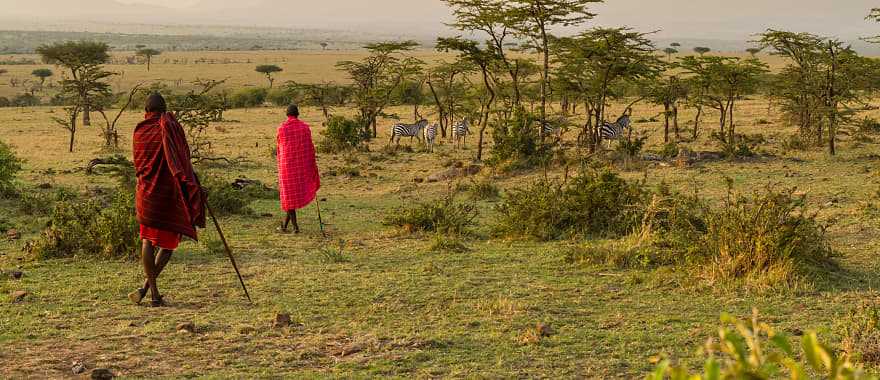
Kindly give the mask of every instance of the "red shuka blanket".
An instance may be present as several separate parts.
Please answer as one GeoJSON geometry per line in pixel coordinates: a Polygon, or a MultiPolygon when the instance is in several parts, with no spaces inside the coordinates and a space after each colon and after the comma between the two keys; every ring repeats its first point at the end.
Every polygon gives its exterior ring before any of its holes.
{"type": "Polygon", "coordinates": [[[290,211],[303,208],[313,201],[320,187],[320,179],[316,161],[315,149],[312,139],[310,128],[307,124],[294,117],[289,117],[287,121],[279,127],[277,138],[277,156],[279,175],[279,185],[281,204],[283,211],[290,211]]]}
{"type": "Polygon", "coordinates": [[[180,234],[197,240],[197,227],[204,228],[206,220],[205,211],[205,196],[192,167],[189,147],[182,127],[170,113],[146,113],[145,120],[136,127],[133,140],[134,162],[138,181],[136,195],[137,218],[141,225],[180,234]]]}

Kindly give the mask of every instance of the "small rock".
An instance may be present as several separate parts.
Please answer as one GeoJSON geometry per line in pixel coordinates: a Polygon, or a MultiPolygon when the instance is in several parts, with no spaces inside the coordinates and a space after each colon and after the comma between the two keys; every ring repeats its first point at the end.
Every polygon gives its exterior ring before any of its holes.
{"type": "Polygon", "coordinates": [[[115,376],[111,371],[107,369],[100,368],[92,371],[91,375],[91,379],[96,380],[111,380],[115,378],[115,376]]]}
{"type": "Polygon", "coordinates": [[[25,291],[16,291],[12,293],[11,298],[12,303],[18,303],[23,302],[25,298],[29,295],[29,293],[25,291]]]}
{"type": "Polygon", "coordinates": [[[9,229],[7,232],[7,238],[10,240],[18,240],[22,237],[19,231],[15,229],[9,229]]]}
{"type": "Polygon", "coordinates": [[[237,329],[237,332],[240,334],[247,335],[252,334],[256,332],[255,328],[251,326],[242,326],[237,329]]]}
{"type": "Polygon", "coordinates": [[[178,324],[176,329],[178,333],[188,333],[192,334],[196,332],[196,328],[194,323],[192,322],[185,322],[178,324]]]}
{"type": "Polygon", "coordinates": [[[40,189],[51,189],[52,187],[53,186],[49,183],[42,183],[37,187],[40,189]]]}
{"type": "Polygon", "coordinates": [[[426,180],[424,178],[418,177],[413,179],[413,182],[418,183],[422,183],[426,180]]]}
{"type": "Polygon", "coordinates": [[[74,361],[71,369],[73,374],[78,375],[84,373],[86,369],[84,364],[82,362],[78,361],[74,361]]]}
{"type": "Polygon", "coordinates": [[[16,280],[18,280],[22,278],[23,276],[23,272],[19,271],[12,271],[11,273],[11,277],[16,280]]]}
{"type": "Polygon", "coordinates": [[[364,350],[365,346],[363,344],[353,343],[343,347],[334,353],[336,357],[344,357],[352,355],[360,352],[364,350]]]}
{"type": "Polygon", "coordinates": [[[260,215],[262,216],[260,217],[269,218],[275,216],[271,213],[264,213],[260,215]]]}
{"type": "Polygon", "coordinates": [[[273,325],[274,328],[282,328],[290,326],[292,321],[291,317],[289,314],[279,313],[280,314],[276,314],[275,319],[273,325]]]}
{"type": "Polygon", "coordinates": [[[554,335],[554,332],[550,326],[546,324],[542,323],[538,323],[536,326],[536,330],[540,335],[542,337],[548,337],[554,335]]]}

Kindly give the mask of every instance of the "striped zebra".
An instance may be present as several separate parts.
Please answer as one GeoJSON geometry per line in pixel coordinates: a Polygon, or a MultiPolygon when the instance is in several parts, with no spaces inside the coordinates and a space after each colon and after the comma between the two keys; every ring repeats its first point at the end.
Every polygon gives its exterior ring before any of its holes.
{"type": "Polygon", "coordinates": [[[567,118],[561,117],[554,120],[548,120],[542,124],[541,129],[541,133],[543,137],[550,136],[555,136],[559,140],[561,140],[564,131],[563,126],[568,124],[567,118]]]}
{"type": "Polygon", "coordinates": [[[434,148],[436,141],[438,125],[435,123],[430,125],[424,129],[424,140],[427,146],[428,150],[432,153],[434,152],[434,148]]]}
{"type": "Polygon", "coordinates": [[[623,114],[616,122],[612,123],[604,123],[600,128],[599,135],[601,140],[618,140],[623,137],[625,130],[631,126],[631,120],[629,114],[623,114]]]}
{"type": "Polygon", "coordinates": [[[454,140],[456,149],[457,148],[465,144],[466,144],[466,136],[470,134],[470,126],[468,120],[462,120],[462,121],[454,125],[452,129],[452,136],[454,140]]]}
{"type": "Polygon", "coordinates": [[[423,119],[414,124],[410,124],[400,123],[393,126],[392,131],[391,142],[395,142],[399,146],[401,137],[411,137],[410,143],[414,137],[421,139],[424,129],[428,126],[429,122],[423,119]]]}

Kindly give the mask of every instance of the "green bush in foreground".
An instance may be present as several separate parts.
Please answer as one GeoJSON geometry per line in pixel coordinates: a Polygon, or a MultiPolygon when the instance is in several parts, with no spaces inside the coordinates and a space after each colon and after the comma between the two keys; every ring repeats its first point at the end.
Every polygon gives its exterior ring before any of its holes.
{"type": "Polygon", "coordinates": [[[475,205],[456,202],[453,196],[448,196],[441,200],[431,203],[421,203],[411,207],[398,208],[387,215],[384,221],[384,225],[400,227],[411,232],[434,232],[446,234],[461,235],[467,234],[469,228],[473,225],[478,214],[475,205]]]}
{"type": "Polygon", "coordinates": [[[499,236],[525,238],[546,241],[572,237],[616,237],[630,233],[638,226],[644,212],[645,201],[648,195],[642,185],[629,183],[610,171],[588,171],[566,183],[550,180],[543,180],[522,188],[508,191],[498,208],[499,216],[494,227],[495,234],[499,236]]]}
{"type": "Polygon", "coordinates": [[[218,216],[239,215],[248,215],[254,212],[249,206],[252,200],[246,192],[237,189],[232,186],[230,182],[221,177],[210,173],[201,177],[200,176],[201,184],[207,194],[207,201],[212,209],[218,216]]]}
{"type": "Polygon", "coordinates": [[[17,175],[21,170],[21,161],[15,154],[11,147],[0,140],[0,196],[8,196],[15,193],[15,179],[17,175]]]}
{"type": "Polygon", "coordinates": [[[842,350],[854,360],[875,368],[880,367],[880,304],[873,302],[864,302],[855,307],[846,317],[842,318],[838,331],[842,338],[842,350]]]}
{"type": "Polygon", "coordinates": [[[350,151],[355,149],[362,144],[364,137],[362,133],[361,123],[359,121],[339,116],[333,116],[327,123],[327,128],[321,132],[323,139],[318,143],[317,150],[323,153],[337,153],[350,151]]]}
{"type": "Polygon", "coordinates": [[[672,366],[669,361],[662,361],[651,374],[647,376],[647,380],[694,380],[751,379],[757,380],[789,378],[793,380],[811,378],[808,374],[831,380],[876,380],[876,376],[867,373],[859,366],[852,363],[847,355],[839,355],[829,347],[821,343],[814,332],[807,332],[801,340],[799,351],[792,345],[788,337],[778,332],[768,325],[759,321],[756,311],[750,323],[742,322],[728,315],[722,315],[722,324],[717,341],[710,340],[704,349],[708,357],[702,373],[692,374],[688,368],[672,366]]]}
{"type": "Polygon", "coordinates": [[[130,258],[136,255],[138,244],[138,224],[136,219],[133,193],[120,190],[105,205],[99,199],[80,200],[63,200],[56,203],[47,228],[38,239],[27,244],[26,250],[37,259],[61,258],[78,256],[111,258],[130,258]]]}

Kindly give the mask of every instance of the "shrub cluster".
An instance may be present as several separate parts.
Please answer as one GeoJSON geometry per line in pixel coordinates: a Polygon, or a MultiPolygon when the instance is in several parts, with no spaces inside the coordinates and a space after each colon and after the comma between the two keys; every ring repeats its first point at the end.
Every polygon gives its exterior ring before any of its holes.
{"type": "Polygon", "coordinates": [[[15,194],[15,179],[17,175],[21,170],[21,161],[15,154],[11,147],[2,141],[0,141],[0,197],[6,197],[15,194]]]}
{"type": "Polygon", "coordinates": [[[207,201],[211,208],[218,216],[239,215],[249,215],[254,212],[249,206],[254,199],[248,192],[235,188],[231,182],[222,177],[212,173],[200,176],[201,184],[207,194],[207,201]]]}
{"type": "Polygon", "coordinates": [[[27,244],[26,250],[37,259],[61,258],[79,256],[109,258],[130,258],[135,256],[138,243],[138,224],[135,213],[134,194],[125,190],[120,190],[107,200],[94,199],[84,200],[62,200],[55,204],[48,227],[38,239],[27,244]]]}
{"type": "Polygon", "coordinates": [[[431,203],[420,203],[414,206],[400,208],[393,211],[385,217],[384,225],[400,227],[410,232],[433,232],[445,234],[464,235],[468,233],[469,228],[473,226],[478,213],[474,204],[462,203],[456,201],[453,196],[448,196],[440,201],[431,203]]]}
{"type": "Polygon", "coordinates": [[[365,137],[362,132],[361,123],[357,120],[338,116],[334,116],[327,122],[325,130],[321,132],[323,139],[318,143],[317,150],[323,153],[334,153],[347,152],[358,148],[363,142],[365,137]]]}
{"type": "Polygon", "coordinates": [[[232,108],[250,108],[263,106],[266,103],[268,95],[268,90],[264,88],[248,88],[244,89],[241,89],[232,93],[228,99],[228,105],[232,108]]]}
{"type": "Polygon", "coordinates": [[[880,366],[880,306],[875,302],[863,302],[854,308],[840,323],[837,331],[842,338],[841,345],[842,350],[854,360],[875,368],[880,366]]]}
{"type": "Polygon", "coordinates": [[[541,143],[537,126],[537,118],[523,109],[512,113],[509,118],[500,118],[491,125],[494,144],[489,162],[493,166],[503,166],[508,170],[522,169],[537,166],[548,160],[551,155],[551,148],[541,143]]]}
{"type": "Polygon", "coordinates": [[[563,238],[582,237],[617,237],[631,232],[639,225],[648,194],[642,185],[629,183],[610,171],[596,171],[590,170],[566,183],[550,180],[542,180],[525,187],[509,191],[498,208],[499,215],[494,227],[495,234],[499,236],[527,238],[545,241],[563,238]]]}

